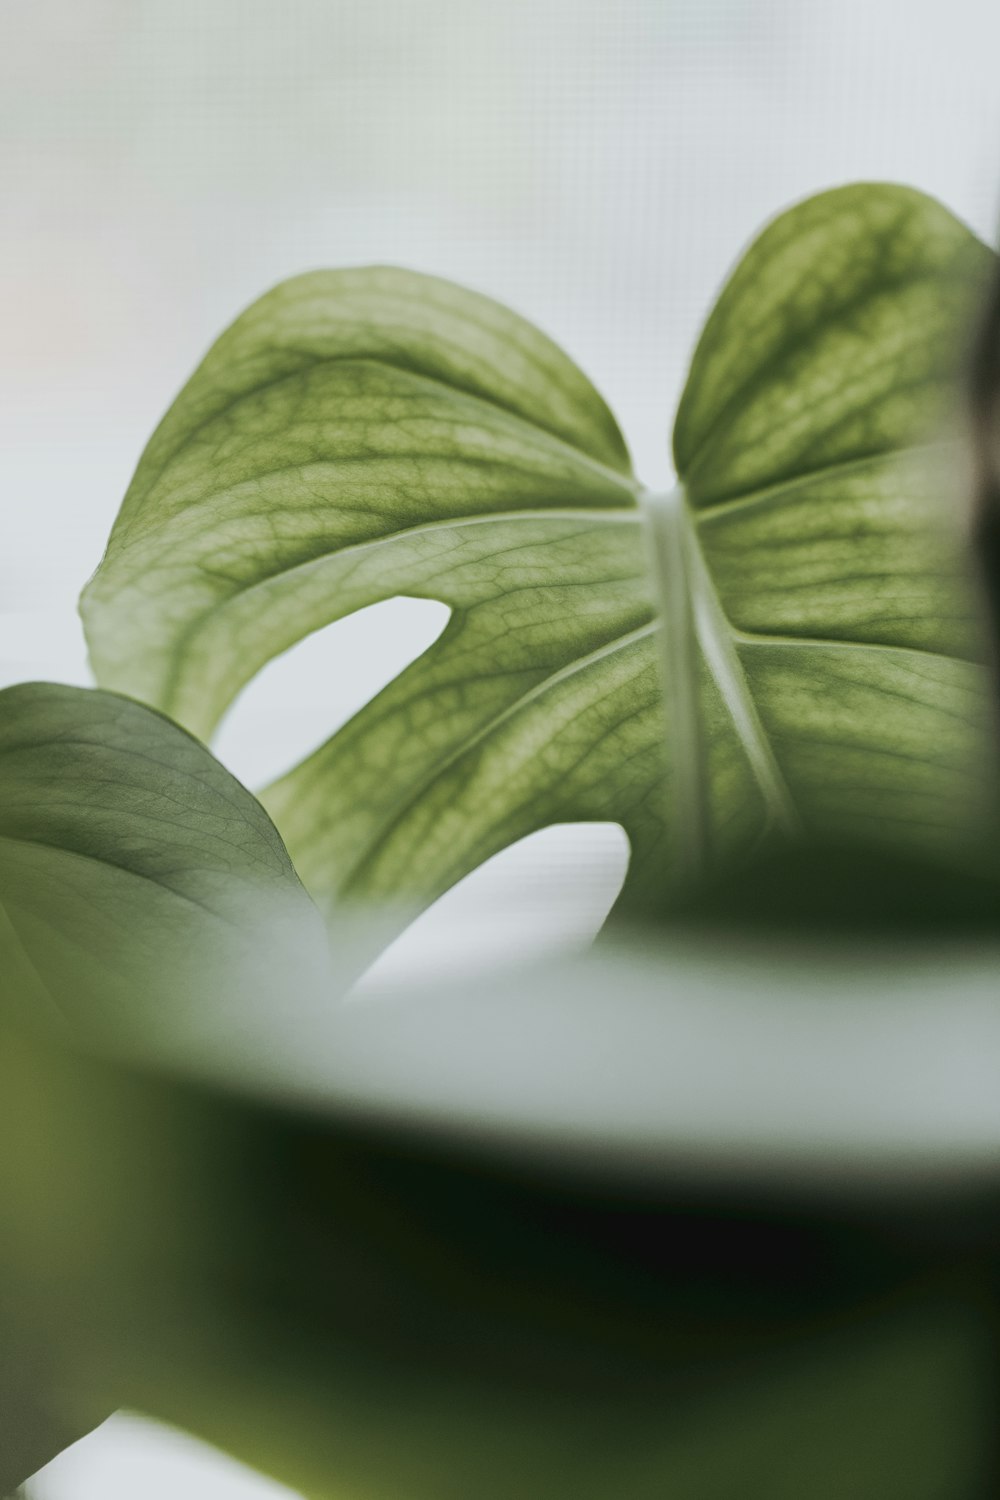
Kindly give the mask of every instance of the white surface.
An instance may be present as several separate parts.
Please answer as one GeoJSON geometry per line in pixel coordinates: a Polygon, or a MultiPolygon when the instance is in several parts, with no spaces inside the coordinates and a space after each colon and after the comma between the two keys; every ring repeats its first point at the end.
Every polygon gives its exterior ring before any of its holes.
{"type": "Polygon", "coordinates": [[[213,1500],[294,1500],[293,1493],[282,1486],[263,1480],[260,1475],[184,1433],[129,1413],[119,1413],[89,1437],[62,1454],[37,1475],[29,1486],[29,1500],[106,1500],[119,1496],[133,1500],[187,1500],[202,1495],[213,1500]]]}
{"type": "MultiPolygon", "coordinates": [[[[564,343],[613,403],[647,484],[668,484],[667,431],[693,341],[724,271],[763,221],[798,196],[853,178],[895,178],[936,193],[984,235],[992,235],[1000,185],[1000,8],[986,0],[584,0],[130,0],[0,0],[0,326],[0,612],[0,681],[40,676],[87,681],[72,604],[99,553],[140,446],[197,357],[233,314],[271,282],[311,266],[392,260],[453,277],[508,301],[564,343]]],[[[288,713],[288,673],[274,668],[271,710],[260,683],[226,729],[226,756],[253,780],[307,749],[360,701],[357,674],[342,674],[333,635],[304,648],[329,689],[327,726],[315,705],[288,713]],[[239,713],[253,725],[254,744],[239,747],[239,713]]],[[[87,1455],[146,1451],[127,1471],[111,1463],[99,1484],[101,1500],[153,1496],[169,1471],[168,1449],[120,1423],[76,1449],[47,1480],[46,1500],[88,1500],[87,1455]]],[[[537,844],[538,878],[527,887],[537,930],[556,932],[581,854],[578,836],[537,844]]],[[[382,680],[408,657],[390,609],[364,649],[382,680]]],[[[179,1490],[190,1500],[220,1500],[220,1472],[193,1459],[179,1490]]],[[[475,943],[492,920],[484,903],[477,919],[462,906],[460,928],[475,943]]],[[[524,900],[524,865],[510,861],[509,901],[524,900]]],[[[617,870],[596,842],[587,846],[612,889],[617,870]]],[[[483,888],[498,901],[494,870],[483,888]]]]}
{"type": "Polygon", "coordinates": [[[1000,951],[996,945],[927,946],[851,942],[775,947],[773,940],[732,937],[723,951],[707,952],[704,936],[675,934],[657,950],[633,944],[519,976],[393,996],[340,1010],[316,1009],[322,1024],[297,1038],[292,1027],[273,1028],[259,1056],[258,1081],[318,1102],[346,1100],[404,1123],[421,1123],[525,1151],[553,1153],[583,1164],[602,1158],[625,1171],[716,1173],[744,1184],[754,1178],[824,1192],[832,1183],[884,1194],[921,1180],[957,1184],[995,1175],[1000,1154],[1000,951]]]}
{"type": "MultiPolygon", "coordinates": [[[[554,1156],[571,1168],[604,1165],[669,1181],[687,1172],[808,1191],[888,1192],[931,1183],[961,1188],[996,1177],[1000,1154],[1000,944],[995,940],[890,939],[785,937],[778,947],[773,934],[730,932],[725,945],[708,943],[702,930],[610,939],[588,953],[537,963],[545,941],[551,947],[560,922],[551,920],[520,967],[502,955],[484,923],[484,958],[474,972],[466,949],[450,964],[408,966],[394,983],[383,960],[344,1006],[331,1005],[329,978],[265,987],[266,1007],[240,1005],[237,1019],[199,1011],[151,1043],[148,1032],[131,1046],[187,1076],[341,1119],[350,1115],[477,1140],[506,1153],[554,1156]]],[[[526,844],[514,847],[531,879],[526,844]]],[[[586,911],[584,886],[576,891],[578,911],[586,911]]],[[[510,929],[508,947],[518,951],[521,937],[510,929]]]]}

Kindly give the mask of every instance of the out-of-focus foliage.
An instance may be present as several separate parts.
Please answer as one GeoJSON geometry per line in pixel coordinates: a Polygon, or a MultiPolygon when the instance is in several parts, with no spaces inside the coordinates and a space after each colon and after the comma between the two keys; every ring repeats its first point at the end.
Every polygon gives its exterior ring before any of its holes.
{"type": "Polygon", "coordinates": [[[143,457],[82,610],[99,680],[143,697],[207,735],[236,693],[266,660],[325,623],[397,593],[434,597],[453,608],[443,636],[336,736],[264,795],[305,883],[329,917],[360,900],[425,904],[492,853],[537,828],[560,821],[617,820],[632,843],[623,909],[654,910],[771,834],[848,837],[961,858],[983,825],[983,652],[961,562],[953,500],[956,444],[945,437],[966,324],[990,263],[988,251],[937,203],[903,188],[856,185],[809,200],[772,223],[739,264],[704,329],[679,411],[673,443],[682,487],[668,503],[643,495],[606,407],[578,370],[529,324],[484,298],[428,278],[394,270],[322,272],[278,286],[225,333],[169,411],[143,457]]]}

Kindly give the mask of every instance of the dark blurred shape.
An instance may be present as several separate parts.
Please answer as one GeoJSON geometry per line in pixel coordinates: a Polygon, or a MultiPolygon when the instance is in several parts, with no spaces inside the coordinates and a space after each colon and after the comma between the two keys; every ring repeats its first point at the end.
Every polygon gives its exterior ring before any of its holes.
{"type": "Polygon", "coordinates": [[[713,882],[694,894],[671,925],[701,927],[716,934],[752,932],[770,935],[777,942],[802,936],[853,940],[872,938],[902,941],[931,937],[959,941],[1000,933],[1000,860],[988,836],[981,848],[971,849],[967,866],[935,863],[917,853],[906,856],[884,848],[822,842],[767,848],[751,864],[726,868],[713,882]]]}
{"type": "Polygon", "coordinates": [[[438,1145],[65,1056],[10,1033],[0,1054],[0,1182],[11,1217],[0,1237],[0,1258],[40,1337],[64,1340],[65,1365],[88,1400],[103,1394],[191,1429],[320,1500],[350,1493],[421,1500],[737,1500],[983,1500],[998,1493],[992,1434],[995,1392],[992,1262],[1000,1232],[996,1200],[986,1192],[816,1207],[792,1195],[660,1185],[651,1189],[522,1170],[475,1150],[438,1145]],[[46,1124],[16,1150],[11,1126],[46,1124]]]}

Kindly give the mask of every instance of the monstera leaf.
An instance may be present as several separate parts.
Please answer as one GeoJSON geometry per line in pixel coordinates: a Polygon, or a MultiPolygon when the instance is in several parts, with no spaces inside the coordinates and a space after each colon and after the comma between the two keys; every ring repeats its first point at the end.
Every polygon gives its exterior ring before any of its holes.
{"type": "Polygon", "coordinates": [[[770,226],[740,262],[703,330],[677,417],[673,443],[680,485],[669,496],[649,496],[632,475],[623,442],[602,400],[565,355],[522,319],[482,297],[427,277],[390,269],[311,273],[278,287],[242,315],[209,353],[150,441],[82,607],[94,666],[102,684],[144,698],[207,738],[234,697],[267,660],[326,623],[392,595],[435,598],[453,611],[441,638],[325,745],[263,795],[307,886],[328,914],[357,899],[425,904],[494,852],[539,827],[564,821],[616,820],[630,837],[631,862],[621,901],[628,910],[662,909],[698,875],[727,865],[771,836],[858,840],[938,857],[965,849],[983,815],[981,649],[949,504],[958,464],[947,411],[967,320],[992,258],[943,208],[912,190],[871,185],[834,190],[794,208],[770,226]]]}

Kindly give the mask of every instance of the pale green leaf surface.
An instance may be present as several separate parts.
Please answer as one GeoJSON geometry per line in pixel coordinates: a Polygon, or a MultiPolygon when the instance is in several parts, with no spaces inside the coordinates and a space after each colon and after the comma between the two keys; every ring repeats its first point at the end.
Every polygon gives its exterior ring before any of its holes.
{"type": "Polygon", "coordinates": [[[802,203],[772,223],[744,255],[720,297],[702,333],[676,419],[673,444],[676,464],[699,508],[907,446],[935,412],[926,401],[957,368],[969,306],[969,285],[978,290],[991,260],[983,246],[941,206],[920,193],[902,187],[864,184],[821,194],[802,203]]]}
{"type": "Polygon", "coordinates": [[[240,1008],[253,1009],[255,984],[266,986],[324,964],[327,954],[318,915],[299,883],[279,836],[257,801],[191,736],[157,713],[117,695],[46,684],[23,684],[0,693],[0,951],[4,993],[23,1005],[26,994],[54,1020],[153,1036],[161,1023],[173,1036],[207,1012],[218,1026],[238,1024],[240,1008]]]}
{"type": "Polygon", "coordinates": [[[598,395],[541,335],[483,298],[401,271],[321,273],[270,293],[223,336],[152,439],[83,607],[93,661],[101,682],[146,698],[207,737],[237,692],[267,660],[309,632],[370,603],[399,594],[437,598],[453,609],[443,636],[345,728],[264,796],[306,884],[329,915],[350,897],[424,904],[498,849],[548,823],[595,820],[621,822],[633,847],[624,903],[654,909],[693,874],[750,849],[769,832],[845,837],[954,856],[983,818],[982,686],[977,630],[950,502],[957,448],[942,439],[966,320],[990,256],[946,210],[908,189],[862,185],[821,195],[778,218],[740,262],[704,331],[678,415],[674,446],[683,489],[662,501],[647,498],[626,472],[623,446],[598,395]]]}

